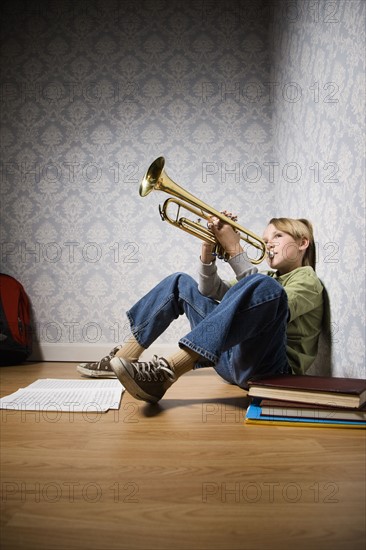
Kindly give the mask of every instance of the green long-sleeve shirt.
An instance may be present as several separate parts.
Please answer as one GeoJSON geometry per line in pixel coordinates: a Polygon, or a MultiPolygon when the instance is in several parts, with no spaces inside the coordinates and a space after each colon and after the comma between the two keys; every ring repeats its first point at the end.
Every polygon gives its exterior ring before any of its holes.
{"type": "MultiPolygon", "coordinates": [[[[276,271],[267,271],[263,273],[272,277],[284,288],[287,295],[290,314],[287,327],[287,355],[293,374],[305,374],[315,359],[317,352],[319,335],[321,331],[323,315],[323,286],[312,267],[308,266],[302,266],[280,277],[276,271]]],[[[248,261],[244,253],[230,259],[229,263],[235,272],[236,280],[232,282],[225,281],[220,278],[217,272],[216,262],[209,264],[200,263],[199,276],[199,289],[201,293],[214,299],[220,301],[228,289],[239,280],[246,276],[258,272],[257,268],[252,266],[248,261]]]]}
{"type": "Polygon", "coordinates": [[[287,352],[289,363],[294,374],[305,374],[315,359],[318,347],[318,341],[321,330],[323,315],[323,286],[312,267],[308,266],[304,266],[296,269],[282,276],[278,276],[276,272],[268,272],[267,274],[277,280],[285,289],[288,299],[288,304],[290,312],[290,316],[287,327],[287,352]]]}

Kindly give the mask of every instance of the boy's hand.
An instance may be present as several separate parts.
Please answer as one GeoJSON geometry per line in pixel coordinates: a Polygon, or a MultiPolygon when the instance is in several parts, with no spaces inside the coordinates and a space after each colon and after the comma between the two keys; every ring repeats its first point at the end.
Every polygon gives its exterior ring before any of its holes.
{"type": "MultiPolygon", "coordinates": [[[[230,257],[236,256],[238,254],[243,251],[243,249],[240,244],[240,235],[232,226],[227,223],[222,222],[219,218],[215,217],[211,217],[207,225],[209,229],[212,231],[215,236],[217,240],[230,257]]],[[[228,217],[236,221],[236,217],[229,212],[223,211],[222,213],[228,217]]]]}
{"type": "Polygon", "coordinates": [[[202,263],[206,264],[210,264],[212,262],[216,259],[214,254],[213,254],[215,246],[215,245],[210,244],[205,242],[202,243],[201,252],[201,256],[200,256],[202,263]]]}

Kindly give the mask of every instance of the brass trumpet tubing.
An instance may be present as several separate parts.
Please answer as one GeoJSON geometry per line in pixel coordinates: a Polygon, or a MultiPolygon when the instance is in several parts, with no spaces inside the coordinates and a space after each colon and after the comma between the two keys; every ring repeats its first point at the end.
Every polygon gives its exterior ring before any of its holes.
{"type": "MultiPolygon", "coordinates": [[[[181,206],[185,207],[181,202],[173,198],[169,198],[164,203],[162,207],[159,207],[160,214],[162,219],[188,233],[210,244],[214,245],[213,255],[217,256],[220,259],[229,260],[230,256],[217,241],[213,232],[203,226],[198,222],[195,222],[185,217],[179,217],[179,214],[181,206]],[[178,207],[177,213],[175,219],[171,218],[168,213],[168,206],[173,203],[177,205],[178,207]]],[[[200,218],[207,220],[210,218],[205,216],[204,212],[193,207],[189,207],[189,211],[195,214],[200,218]]]]}
{"type": "MultiPolygon", "coordinates": [[[[213,244],[217,242],[213,232],[203,226],[199,222],[195,222],[186,217],[179,217],[180,208],[186,208],[185,204],[180,201],[173,198],[168,198],[160,209],[162,218],[169,222],[170,224],[180,226],[178,227],[196,236],[195,230],[199,233],[198,237],[207,242],[213,244]],[[176,217],[172,218],[168,212],[168,208],[172,203],[178,206],[176,217]],[[187,229],[188,226],[191,229],[187,229]]],[[[190,207],[189,211],[196,215],[198,218],[207,219],[202,211],[194,207],[190,207]]]]}
{"type": "MultiPolygon", "coordinates": [[[[213,214],[207,215],[203,210],[191,205],[188,209],[185,203],[174,198],[170,198],[165,201],[160,209],[161,217],[172,225],[178,227],[186,232],[191,234],[210,244],[215,244],[216,246],[215,254],[220,258],[227,260],[228,256],[224,251],[221,245],[217,241],[214,233],[200,224],[185,217],[179,217],[179,212],[181,208],[185,208],[198,217],[208,221],[213,214]],[[178,208],[176,217],[172,218],[168,212],[168,208],[171,204],[175,204],[178,208]]],[[[230,225],[239,232],[241,240],[261,251],[262,251],[262,254],[259,259],[252,259],[250,260],[252,264],[258,264],[262,262],[265,254],[266,254],[264,241],[262,246],[251,238],[254,234],[249,233],[246,229],[245,238],[239,230],[241,226],[223,214],[219,213],[221,221],[230,225]],[[263,246],[264,248],[264,255],[263,253],[263,246]]]]}
{"type": "MultiPolygon", "coordinates": [[[[177,199],[168,199],[160,209],[161,217],[173,225],[201,239],[216,245],[220,252],[221,245],[217,241],[213,233],[209,230],[204,228],[199,224],[189,221],[189,228],[182,224],[181,219],[177,216],[175,220],[169,217],[167,213],[167,208],[169,204],[174,203],[178,206],[178,213],[182,207],[195,214],[200,218],[207,220],[214,216],[230,226],[240,234],[240,239],[252,246],[261,251],[260,257],[256,259],[248,259],[253,264],[258,264],[262,262],[266,254],[266,245],[262,239],[236,222],[206,204],[188,192],[177,184],[168,176],[164,170],[165,161],[163,157],[158,157],[150,166],[140,184],[139,192],[142,198],[154,190],[159,190],[168,193],[177,199]]],[[[225,253],[222,254],[225,260],[225,253]]]]}

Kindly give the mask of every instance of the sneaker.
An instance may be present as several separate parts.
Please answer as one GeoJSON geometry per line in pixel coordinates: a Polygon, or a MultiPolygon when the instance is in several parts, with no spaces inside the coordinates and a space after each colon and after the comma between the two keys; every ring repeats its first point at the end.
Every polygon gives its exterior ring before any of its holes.
{"type": "Polygon", "coordinates": [[[175,374],[168,363],[166,359],[154,356],[152,361],[146,362],[131,362],[121,357],[116,357],[111,360],[111,367],[121,383],[130,394],[137,399],[155,403],[161,399],[167,390],[173,383],[176,379],[175,374]]]}
{"type": "Polygon", "coordinates": [[[100,361],[96,362],[84,363],[80,363],[77,367],[77,371],[84,376],[95,378],[116,378],[115,372],[111,369],[110,364],[111,359],[113,358],[119,349],[121,349],[122,345],[120,345],[111,350],[108,356],[103,357],[100,361]]]}

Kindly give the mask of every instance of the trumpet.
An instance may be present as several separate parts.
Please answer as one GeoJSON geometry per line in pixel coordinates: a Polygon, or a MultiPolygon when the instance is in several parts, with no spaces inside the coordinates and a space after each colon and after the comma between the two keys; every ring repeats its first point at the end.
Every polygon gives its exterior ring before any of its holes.
{"type": "Polygon", "coordinates": [[[216,217],[224,223],[229,224],[234,230],[240,234],[240,239],[244,241],[251,246],[260,251],[260,256],[256,258],[248,258],[252,264],[258,264],[262,262],[267,252],[265,242],[258,236],[241,226],[237,222],[218,211],[212,208],[181,187],[168,176],[164,169],[165,161],[164,157],[158,157],[150,166],[147,171],[140,184],[139,191],[140,196],[144,197],[154,190],[162,191],[172,195],[159,208],[161,219],[184,231],[189,233],[208,243],[214,245],[214,254],[227,261],[229,256],[217,240],[213,232],[200,223],[202,219],[209,221],[211,217],[216,217]],[[184,216],[180,217],[180,209],[184,209],[194,214],[199,219],[195,222],[184,216]],[[176,211],[175,218],[168,214],[168,210],[172,205],[176,205],[176,211]]]}

